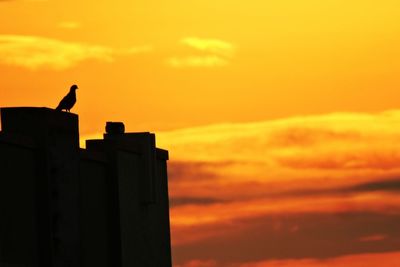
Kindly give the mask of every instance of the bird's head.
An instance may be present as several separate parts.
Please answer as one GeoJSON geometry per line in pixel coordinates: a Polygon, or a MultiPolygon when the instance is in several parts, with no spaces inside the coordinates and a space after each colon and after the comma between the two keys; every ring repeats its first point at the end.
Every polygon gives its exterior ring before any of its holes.
{"type": "Polygon", "coordinates": [[[77,90],[78,88],[78,86],[74,84],[74,85],[71,86],[70,91],[77,90]]]}

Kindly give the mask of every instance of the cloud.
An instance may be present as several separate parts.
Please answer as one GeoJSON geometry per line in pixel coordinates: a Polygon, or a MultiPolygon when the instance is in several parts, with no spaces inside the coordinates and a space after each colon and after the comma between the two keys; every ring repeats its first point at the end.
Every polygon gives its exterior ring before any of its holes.
{"type": "Polygon", "coordinates": [[[183,38],[180,42],[183,45],[192,49],[202,54],[193,54],[185,56],[179,56],[171,57],[166,60],[166,64],[172,67],[176,68],[199,67],[206,67],[210,68],[217,67],[221,67],[225,66],[229,64],[231,59],[234,55],[236,49],[234,45],[228,42],[216,39],[205,39],[194,37],[183,38]]]}
{"type": "Polygon", "coordinates": [[[281,263],[288,263],[290,258],[313,258],[310,264],[321,264],[325,262],[315,258],[337,257],[347,254],[390,251],[398,248],[399,231],[397,225],[400,212],[399,182],[400,172],[400,110],[393,110],[374,114],[360,113],[337,113],[314,116],[295,117],[277,120],[248,123],[225,123],[158,133],[157,138],[158,145],[169,150],[171,158],[169,166],[169,186],[171,201],[171,217],[172,237],[175,259],[179,265],[192,260],[216,260],[218,266],[239,266],[248,262],[256,264],[275,264],[264,259],[276,258],[281,263]]]}
{"type": "Polygon", "coordinates": [[[35,36],[13,35],[0,35],[0,63],[18,66],[34,70],[45,68],[46,69],[63,70],[74,66],[86,60],[95,60],[105,62],[114,62],[116,55],[127,54],[140,53],[149,51],[142,48],[130,48],[126,50],[116,50],[106,46],[83,44],[79,43],[67,42],[55,39],[35,36]]]}
{"type": "MultiPolygon", "coordinates": [[[[335,202],[347,199],[350,201],[356,195],[360,196],[373,195],[378,192],[378,199],[385,195],[397,194],[400,190],[400,179],[393,178],[386,180],[361,183],[356,185],[344,186],[327,185],[321,186],[311,186],[308,184],[292,189],[288,189],[288,183],[282,183],[281,184],[240,182],[223,185],[223,191],[221,191],[221,186],[218,182],[213,185],[213,181],[207,177],[213,177],[216,182],[218,177],[216,175],[210,176],[205,175],[205,181],[203,172],[200,168],[198,173],[192,172],[192,174],[182,172],[177,181],[176,165],[170,165],[170,172],[169,177],[172,188],[170,201],[172,207],[187,205],[194,205],[205,206],[217,204],[229,205],[239,201],[249,204],[258,199],[260,204],[267,202],[274,202],[277,206],[282,200],[284,204],[288,199],[294,202],[297,197],[300,205],[302,198],[326,198],[331,197],[330,201],[335,202]],[[189,188],[196,183],[196,189],[189,188]],[[213,192],[219,191],[218,196],[213,192]],[[182,182],[185,178],[187,182],[182,182]]],[[[265,212],[272,211],[273,204],[265,208],[265,212]]],[[[376,210],[378,209],[373,207],[382,203],[373,203],[369,208],[376,210]]],[[[316,205],[314,211],[320,212],[320,208],[316,205]]],[[[282,209],[285,213],[291,210],[282,209]]],[[[400,208],[400,202],[396,205],[400,208]]],[[[360,209],[360,207],[354,207],[354,209],[360,209]]],[[[386,212],[383,208],[380,212],[386,212]]]]}
{"type": "Polygon", "coordinates": [[[388,236],[387,235],[379,234],[375,234],[373,235],[363,236],[359,238],[359,241],[364,242],[373,242],[382,241],[388,238],[388,236]]]}
{"type": "Polygon", "coordinates": [[[194,37],[189,37],[181,40],[181,43],[194,49],[209,53],[223,56],[228,57],[232,57],[235,51],[235,46],[232,44],[228,42],[217,39],[205,39],[194,37]]]}
{"type": "MultiPolygon", "coordinates": [[[[336,212],[365,209],[387,212],[393,204],[396,210],[399,206],[398,200],[392,203],[391,196],[398,191],[400,173],[399,158],[400,144],[400,111],[390,111],[376,114],[365,114],[343,113],[306,117],[300,117],[255,123],[214,125],[159,133],[157,139],[159,145],[171,150],[170,175],[170,192],[172,199],[178,199],[173,208],[179,208],[183,205],[192,205],[192,208],[176,211],[178,221],[200,223],[204,220],[195,220],[187,210],[204,208],[205,221],[225,219],[222,213],[211,214],[216,204],[239,210],[228,219],[234,219],[252,213],[245,210],[241,212],[241,207],[254,205],[253,214],[268,213],[281,210],[285,212],[300,210],[304,212],[319,212],[332,209],[336,212]],[[312,196],[321,200],[320,205],[312,205],[312,196]],[[206,201],[199,203],[204,199],[216,201],[206,201]],[[348,203],[358,203],[353,206],[348,203]],[[275,204],[267,205],[270,201],[275,204]]],[[[194,217],[204,213],[193,213],[194,217]]]]}
{"type": "Polygon", "coordinates": [[[386,215],[378,216],[373,213],[355,212],[342,214],[330,213],[320,214],[316,213],[308,214],[289,214],[271,215],[232,221],[226,221],[216,224],[181,228],[179,232],[173,232],[175,262],[179,264],[195,259],[202,260],[214,259],[218,263],[217,266],[223,266],[227,263],[241,265],[247,262],[256,262],[268,259],[276,259],[280,261],[291,259],[299,259],[312,258],[316,261],[325,261],[335,257],[354,254],[399,251],[398,242],[400,235],[398,228],[399,215],[386,215]],[[380,240],[370,241],[362,241],[365,237],[374,238],[380,238],[380,240]]]}
{"type": "Polygon", "coordinates": [[[176,197],[170,199],[170,207],[185,205],[205,205],[210,204],[221,203],[221,199],[211,198],[191,197],[176,197]]]}
{"type": "Polygon", "coordinates": [[[397,266],[400,262],[400,252],[388,252],[386,253],[368,253],[362,254],[350,255],[322,260],[310,259],[300,259],[278,260],[268,260],[257,262],[241,264],[242,265],[231,265],[228,267],[350,267],[374,267],[378,266],[385,267],[397,266]]]}
{"type": "Polygon", "coordinates": [[[352,187],[350,190],[355,191],[371,191],[369,192],[376,191],[384,191],[397,193],[400,189],[400,179],[389,179],[391,180],[375,181],[363,184],[360,184],[352,187]]]}
{"type": "Polygon", "coordinates": [[[215,261],[213,260],[192,260],[188,262],[187,262],[182,265],[178,265],[175,267],[217,267],[217,265],[215,261]]]}
{"type": "Polygon", "coordinates": [[[298,117],[273,121],[237,124],[221,124],[188,129],[177,130],[159,134],[158,139],[160,145],[170,147],[176,159],[188,159],[202,161],[216,161],[220,160],[229,161],[262,163],[272,167],[280,167],[290,169],[302,168],[306,169],[325,168],[336,169],[349,168],[396,169],[398,160],[400,156],[400,144],[399,140],[400,130],[400,111],[392,111],[376,114],[337,113],[327,115],[304,117],[298,117]],[[191,155],[186,155],[189,150],[191,155]]]}
{"type": "MultiPolygon", "coordinates": [[[[385,211],[385,201],[391,206],[389,199],[381,194],[391,194],[398,191],[400,172],[400,145],[398,141],[400,134],[400,111],[390,111],[377,114],[365,114],[343,113],[306,117],[301,117],[263,122],[240,124],[224,124],[172,131],[158,134],[158,145],[170,149],[172,160],[170,166],[171,197],[186,201],[177,201],[176,206],[197,204],[211,208],[213,200],[228,206],[232,201],[240,202],[244,205],[256,205],[265,209],[255,208],[254,214],[274,209],[274,205],[263,205],[273,200],[277,210],[281,209],[285,211],[297,209],[305,211],[302,205],[310,205],[311,199],[297,200],[294,206],[287,206],[287,199],[314,197],[326,198],[325,207],[314,206],[316,212],[335,207],[336,211],[353,208],[358,210],[362,207],[385,211]],[[361,205],[344,205],[356,201],[356,196],[365,196],[361,205]],[[369,205],[370,200],[377,202],[369,205]],[[198,201],[206,199],[212,201],[198,201]]],[[[209,221],[210,216],[205,209],[204,215],[209,221]]],[[[230,206],[240,211],[240,207],[230,206]]]]}

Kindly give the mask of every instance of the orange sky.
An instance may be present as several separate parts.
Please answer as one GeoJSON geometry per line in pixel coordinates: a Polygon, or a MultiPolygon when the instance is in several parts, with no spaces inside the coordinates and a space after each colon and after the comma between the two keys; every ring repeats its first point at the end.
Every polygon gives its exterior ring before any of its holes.
{"type": "Polygon", "coordinates": [[[400,168],[400,114],[398,102],[400,98],[400,3],[395,0],[367,1],[324,0],[243,1],[213,0],[170,1],[138,0],[98,1],[0,0],[0,106],[56,106],[71,84],[79,84],[78,101],[72,112],[79,113],[81,133],[86,138],[100,135],[107,120],[124,121],[128,131],[156,131],[159,146],[171,150],[170,175],[171,213],[174,262],[177,267],[236,266],[243,267],[286,266],[348,266],[365,261],[380,262],[378,266],[392,266],[400,251],[400,200],[398,196],[400,168]]]}

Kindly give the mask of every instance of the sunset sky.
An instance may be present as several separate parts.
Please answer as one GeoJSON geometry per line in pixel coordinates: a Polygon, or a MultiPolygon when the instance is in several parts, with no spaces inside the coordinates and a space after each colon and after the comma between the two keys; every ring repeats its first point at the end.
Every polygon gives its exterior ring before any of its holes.
{"type": "Polygon", "coordinates": [[[230,0],[135,0],[97,1],[13,0],[0,0],[0,106],[43,106],[55,108],[72,84],[78,84],[78,101],[72,112],[79,114],[81,139],[97,137],[103,132],[106,121],[124,121],[127,131],[151,131],[156,133],[158,146],[170,150],[169,175],[173,256],[174,267],[289,267],[400,266],[400,4],[398,0],[363,1],[359,0],[285,0],[279,1],[257,0],[240,1],[230,0]]]}

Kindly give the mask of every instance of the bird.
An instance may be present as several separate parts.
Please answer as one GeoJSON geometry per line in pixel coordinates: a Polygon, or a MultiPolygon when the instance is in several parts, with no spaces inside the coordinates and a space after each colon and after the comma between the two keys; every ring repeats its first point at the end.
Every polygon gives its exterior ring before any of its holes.
{"type": "Polygon", "coordinates": [[[56,111],[60,111],[65,110],[68,112],[70,112],[70,110],[74,105],[76,102],[76,91],[78,88],[78,86],[74,84],[74,85],[71,86],[70,89],[69,93],[61,100],[59,104],[56,108],[56,111]]]}

